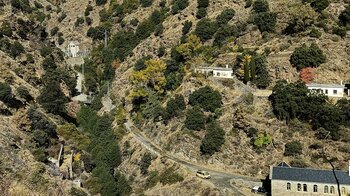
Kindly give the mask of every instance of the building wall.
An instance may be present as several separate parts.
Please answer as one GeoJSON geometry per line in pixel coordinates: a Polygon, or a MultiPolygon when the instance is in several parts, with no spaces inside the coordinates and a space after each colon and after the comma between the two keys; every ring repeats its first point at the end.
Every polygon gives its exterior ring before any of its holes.
{"type": "MultiPolygon", "coordinates": [[[[291,181],[275,180],[271,180],[271,190],[272,196],[300,196],[298,195],[307,196],[311,196],[328,195],[326,196],[334,195],[338,195],[338,189],[336,184],[313,183],[299,181],[301,182],[291,181]],[[287,191],[287,183],[291,183],[291,189],[287,191]],[[301,183],[301,191],[298,191],[297,183],[301,183]],[[328,185],[328,193],[324,193],[324,187],[328,185]],[[307,192],[303,191],[303,185],[306,184],[307,186],[307,192]],[[317,185],[317,192],[313,192],[314,185],[317,185]],[[334,192],[330,193],[331,186],[335,187],[334,188],[334,192]]],[[[350,185],[340,185],[341,195],[343,196],[347,196],[350,192],[350,185]]]]}
{"type": "Polygon", "coordinates": [[[227,71],[213,70],[213,75],[214,77],[225,78],[233,78],[233,71],[227,71]]]}
{"type": "Polygon", "coordinates": [[[308,87],[309,90],[317,90],[315,91],[319,90],[326,95],[330,97],[343,97],[344,93],[344,88],[332,88],[316,87],[308,87]],[[337,91],[335,94],[334,91],[337,91]]]}
{"type": "Polygon", "coordinates": [[[69,52],[71,53],[72,57],[78,57],[79,47],[79,46],[73,43],[70,43],[68,47],[69,47],[69,52]]]}

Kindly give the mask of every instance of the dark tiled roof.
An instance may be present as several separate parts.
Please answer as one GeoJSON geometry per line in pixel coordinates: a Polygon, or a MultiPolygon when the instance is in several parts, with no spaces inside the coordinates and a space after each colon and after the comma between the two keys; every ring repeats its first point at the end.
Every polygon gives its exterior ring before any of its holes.
{"type": "MultiPolygon", "coordinates": [[[[332,170],[324,170],[314,169],[304,168],[286,167],[282,167],[276,166],[278,167],[273,167],[271,179],[276,180],[294,181],[307,182],[314,182],[323,183],[336,184],[336,180],[335,178],[332,170]]],[[[335,170],[335,173],[338,179],[340,184],[345,184],[350,185],[350,178],[348,172],[337,170],[335,170]]]]}

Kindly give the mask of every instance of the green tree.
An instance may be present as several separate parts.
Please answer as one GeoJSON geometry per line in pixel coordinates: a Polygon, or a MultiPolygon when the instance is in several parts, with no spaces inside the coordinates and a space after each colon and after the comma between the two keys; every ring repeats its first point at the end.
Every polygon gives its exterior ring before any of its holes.
{"type": "Polygon", "coordinates": [[[300,47],[296,48],[290,58],[290,63],[294,66],[299,70],[300,70],[306,67],[317,67],[321,64],[326,62],[326,56],[324,55],[322,50],[314,43],[312,43],[309,47],[304,44],[300,47]]]}
{"type": "Polygon", "coordinates": [[[343,10],[340,14],[338,18],[341,25],[345,26],[349,24],[350,22],[350,5],[347,5],[345,9],[346,10],[343,10]]]}
{"type": "Polygon", "coordinates": [[[310,6],[318,12],[321,12],[322,11],[328,7],[330,3],[328,0],[316,0],[312,1],[310,5],[312,5],[310,6]]]}
{"type": "Polygon", "coordinates": [[[285,145],[285,150],[284,155],[289,156],[294,156],[302,154],[303,146],[299,141],[293,140],[295,141],[287,142],[285,145]]]}
{"type": "Polygon", "coordinates": [[[148,7],[152,5],[153,1],[154,0],[140,0],[141,6],[144,7],[148,7]]]}
{"type": "Polygon", "coordinates": [[[107,0],[96,0],[96,5],[98,6],[103,5],[107,3],[107,0]]]}
{"type": "Polygon", "coordinates": [[[350,100],[348,100],[344,98],[339,100],[338,100],[336,105],[342,112],[343,120],[345,124],[350,125],[350,100]]]}
{"type": "Polygon", "coordinates": [[[185,34],[186,36],[187,32],[188,34],[192,26],[192,22],[188,20],[186,20],[183,24],[182,32],[184,36],[185,34]]]}
{"type": "Polygon", "coordinates": [[[61,90],[60,85],[57,81],[52,81],[47,84],[44,87],[41,91],[40,96],[39,94],[38,100],[41,105],[45,109],[49,112],[55,114],[60,114],[65,112],[65,105],[68,101],[67,97],[63,94],[61,90]]]}
{"type": "Polygon", "coordinates": [[[186,114],[185,125],[186,128],[192,130],[196,130],[198,131],[205,128],[206,117],[202,111],[198,106],[196,106],[191,109],[188,110],[186,114]]]}
{"type": "Polygon", "coordinates": [[[166,118],[164,119],[169,119],[173,117],[178,116],[185,110],[186,106],[184,99],[185,98],[181,95],[177,94],[176,96],[175,94],[175,98],[171,98],[167,103],[166,108],[166,115],[165,113],[166,118]]]}
{"type": "Polygon", "coordinates": [[[13,58],[15,58],[21,54],[25,51],[23,46],[22,45],[22,44],[17,41],[15,41],[10,47],[10,53],[13,58]]]}
{"type": "Polygon", "coordinates": [[[222,98],[220,92],[214,90],[210,87],[209,86],[205,86],[193,92],[189,97],[189,104],[193,106],[198,106],[202,108],[206,111],[215,112],[215,110],[221,107],[222,98]]]}
{"type": "Polygon", "coordinates": [[[178,13],[187,7],[189,4],[188,0],[174,0],[173,3],[171,10],[172,14],[176,14],[178,13]]]}
{"type": "Polygon", "coordinates": [[[269,12],[269,6],[267,1],[265,0],[256,0],[255,2],[254,0],[253,6],[253,10],[257,13],[265,12],[269,12]]]}
{"type": "Polygon", "coordinates": [[[233,18],[235,14],[235,10],[234,10],[230,8],[228,9],[226,9],[219,14],[216,18],[216,21],[219,26],[221,26],[225,25],[233,18]]]}
{"type": "Polygon", "coordinates": [[[197,24],[195,31],[195,35],[197,35],[203,42],[208,40],[212,38],[212,37],[215,33],[217,30],[217,25],[216,23],[211,21],[211,20],[204,18],[206,19],[201,19],[197,24]]]}
{"type": "Polygon", "coordinates": [[[5,83],[0,82],[0,100],[6,103],[11,102],[9,101],[13,98],[12,91],[10,85],[9,85],[5,83]]]}
{"type": "Polygon", "coordinates": [[[196,7],[201,8],[207,8],[209,5],[209,0],[197,0],[198,6],[196,7]]]}
{"type": "Polygon", "coordinates": [[[275,30],[277,14],[276,13],[268,12],[263,12],[256,14],[254,17],[254,24],[258,26],[259,30],[262,32],[274,32],[275,30]]]}
{"type": "Polygon", "coordinates": [[[200,147],[201,153],[204,154],[212,155],[216,152],[220,151],[221,146],[224,144],[225,140],[225,133],[223,129],[215,122],[212,122],[208,124],[206,129],[207,131],[206,135],[205,136],[202,141],[202,143],[200,147]]]}

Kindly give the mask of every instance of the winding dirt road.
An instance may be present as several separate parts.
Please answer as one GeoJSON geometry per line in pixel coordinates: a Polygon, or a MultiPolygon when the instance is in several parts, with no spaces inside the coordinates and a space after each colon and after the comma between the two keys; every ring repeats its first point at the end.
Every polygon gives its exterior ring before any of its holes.
{"type": "Polygon", "coordinates": [[[232,183],[232,181],[237,180],[244,182],[249,188],[253,186],[261,186],[260,180],[255,178],[244,176],[237,174],[227,173],[220,171],[214,170],[201,165],[195,164],[179,158],[167,152],[155,144],[147,137],[136,127],[133,124],[130,120],[124,124],[126,128],[134,137],[136,139],[147,149],[151,152],[159,156],[165,157],[185,167],[191,171],[195,174],[197,170],[205,170],[209,172],[211,176],[210,182],[212,182],[220,191],[222,195],[226,196],[231,195],[238,196],[245,195],[235,187],[232,183]]]}

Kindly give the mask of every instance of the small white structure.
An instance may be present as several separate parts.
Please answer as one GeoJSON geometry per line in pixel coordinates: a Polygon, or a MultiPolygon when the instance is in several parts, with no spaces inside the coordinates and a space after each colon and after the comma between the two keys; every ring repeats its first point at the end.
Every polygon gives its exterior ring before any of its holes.
{"type": "Polygon", "coordinates": [[[343,97],[344,95],[345,85],[341,84],[319,84],[314,83],[310,84],[306,84],[306,85],[309,90],[317,92],[322,93],[329,97],[343,97]]]}
{"type": "Polygon", "coordinates": [[[234,76],[233,69],[228,67],[228,65],[227,64],[225,68],[221,67],[203,67],[197,68],[195,69],[195,73],[201,73],[207,75],[210,73],[213,74],[213,77],[222,78],[234,78],[234,76]]]}
{"type": "Polygon", "coordinates": [[[73,185],[77,187],[81,187],[81,180],[79,179],[74,179],[73,181],[73,185]]]}
{"type": "Polygon", "coordinates": [[[75,41],[71,41],[70,43],[69,41],[68,48],[68,56],[73,57],[78,57],[79,55],[79,42],[75,41]]]}

